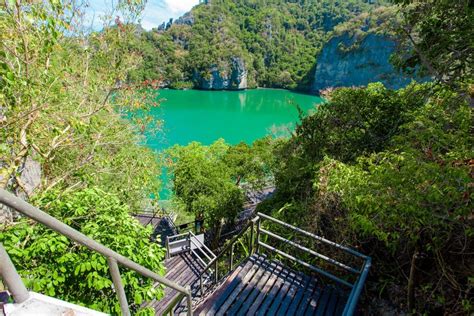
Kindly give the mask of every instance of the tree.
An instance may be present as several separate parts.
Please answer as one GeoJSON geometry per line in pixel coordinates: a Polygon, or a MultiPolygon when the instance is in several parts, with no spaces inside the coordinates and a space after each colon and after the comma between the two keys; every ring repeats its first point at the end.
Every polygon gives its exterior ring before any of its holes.
{"type": "Polygon", "coordinates": [[[399,26],[399,32],[406,45],[402,45],[400,53],[395,59],[397,64],[402,67],[414,69],[419,65],[431,76],[440,82],[459,89],[465,84],[472,83],[474,56],[474,47],[472,41],[474,37],[474,7],[471,0],[425,0],[421,1],[407,0],[391,0],[400,5],[400,10],[402,17],[402,22],[399,26]]]}
{"type": "Polygon", "coordinates": [[[21,180],[21,174],[26,160],[30,158],[40,162],[43,176],[40,191],[61,187],[98,185],[110,192],[117,192],[124,201],[130,201],[132,209],[142,207],[142,201],[151,194],[158,191],[159,181],[156,176],[160,169],[152,152],[138,145],[141,141],[139,132],[148,121],[141,111],[154,106],[154,94],[144,90],[147,85],[138,87],[125,84],[128,72],[141,62],[136,51],[131,51],[126,43],[134,36],[135,25],[129,23],[140,11],[141,1],[120,2],[115,12],[122,14],[123,20],[105,17],[104,29],[100,32],[84,33],[84,26],[79,18],[82,13],[80,4],[73,1],[60,2],[56,1],[28,3],[10,1],[2,7],[0,15],[1,50],[0,56],[0,110],[2,114],[1,127],[0,185],[13,191],[26,191],[21,180]]]}
{"type": "Polygon", "coordinates": [[[243,194],[232,179],[230,171],[227,165],[223,162],[223,158],[229,147],[222,139],[209,146],[202,146],[200,143],[194,142],[186,146],[174,146],[168,152],[172,161],[171,168],[173,183],[173,190],[178,201],[184,205],[186,211],[193,213],[199,219],[205,219],[210,226],[213,232],[213,246],[217,247],[221,232],[224,223],[233,221],[238,211],[242,210],[243,200],[243,194]]]}
{"type": "MultiPolygon", "coordinates": [[[[120,306],[114,291],[106,258],[99,254],[75,243],[63,236],[24,217],[13,225],[3,226],[0,241],[6,249],[28,288],[66,301],[86,306],[107,313],[120,314],[120,306]]],[[[136,220],[131,219],[129,215],[130,209],[116,197],[97,188],[90,188],[71,192],[52,191],[36,196],[33,202],[39,208],[106,246],[157,273],[164,274],[164,249],[149,239],[153,229],[149,226],[145,228],[136,220]]],[[[163,292],[160,287],[155,288],[153,280],[144,277],[128,269],[122,269],[121,274],[127,296],[132,310],[138,312],[143,301],[161,298],[163,292]]],[[[148,311],[152,316],[155,311],[148,311]]],[[[139,312],[145,313],[146,309],[139,312]]]]}

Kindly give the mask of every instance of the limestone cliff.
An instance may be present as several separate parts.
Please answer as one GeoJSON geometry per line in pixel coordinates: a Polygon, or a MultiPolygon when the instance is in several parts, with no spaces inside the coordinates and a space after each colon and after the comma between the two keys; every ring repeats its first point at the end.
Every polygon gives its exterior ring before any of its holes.
{"type": "Polygon", "coordinates": [[[398,71],[391,65],[389,60],[396,47],[396,43],[390,37],[376,34],[368,34],[361,40],[344,32],[344,34],[334,37],[325,44],[318,58],[312,88],[314,92],[330,87],[357,86],[364,86],[372,82],[380,81],[387,87],[396,89],[404,86],[411,82],[409,78],[398,71]]]}
{"type": "Polygon", "coordinates": [[[196,87],[200,89],[211,90],[222,90],[226,89],[235,90],[245,89],[248,87],[247,78],[248,72],[242,58],[238,57],[232,57],[229,66],[223,68],[214,65],[208,70],[199,72],[195,70],[193,77],[196,87]]]}

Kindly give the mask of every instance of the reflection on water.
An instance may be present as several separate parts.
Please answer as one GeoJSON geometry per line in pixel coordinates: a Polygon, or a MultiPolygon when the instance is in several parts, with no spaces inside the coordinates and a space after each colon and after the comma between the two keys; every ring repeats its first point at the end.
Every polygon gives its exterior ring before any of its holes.
{"type": "Polygon", "coordinates": [[[255,139],[271,134],[278,136],[288,136],[298,119],[297,105],[306,112],[315,105],[322,102],[321,98],[315,96],[295,93],[286,90],[266,89],[255,89],[257,90],[236,91],[161,90],[159,97],[166,99],[159,108],[154,108],[151,113],[158,119],[164,119],[163,134],[159,135],[153,134],[147,134],[147,145],[155,149],[164,149],[176,144],[185,145],[192,141],[198,141],[204,144],[209,144],[220,138],[224,138],[228,143],[235,144],[241,141],[252,143],[255,139]]]}

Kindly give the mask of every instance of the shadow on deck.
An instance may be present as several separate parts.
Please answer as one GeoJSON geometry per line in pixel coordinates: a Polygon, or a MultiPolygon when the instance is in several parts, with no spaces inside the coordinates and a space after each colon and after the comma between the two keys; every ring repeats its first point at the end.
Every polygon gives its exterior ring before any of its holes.
{"type": "MultiPolygon", "coordinates": [[[[193,294],[193,297],[197,295],[199,288],[199,277],[203,270],[203,265],[189,252],[183,252],[165,261],[166,272],[165,277],[169,280],[173,281],[183,286],[189,286],[193,294]]],[[[168,287],[164,289],[164,295],[159,301],[155,300],[145,303],[142,307],[152,307],[155,311],[155,315],[163,315],[170,302],[177,298],[180,293],[168,287]]],[[[173,314],[179,314],[185,311],[184,298],[183,303],[176,306],[173,310],[173,314]]],[[[155,283],[156,287],[160,286],[159,283],[155,283]]]]}
{"type": "Polygon", "coordinates": [[[267,259],[265,255],[255,254],[246,260],[233,271],[216,291],[207,297],[195,310],[195,315],[331,315],[342,315],[349,293],[329,285],[326,285],[317,279],[291,269],[277,261],[267,259]]]}

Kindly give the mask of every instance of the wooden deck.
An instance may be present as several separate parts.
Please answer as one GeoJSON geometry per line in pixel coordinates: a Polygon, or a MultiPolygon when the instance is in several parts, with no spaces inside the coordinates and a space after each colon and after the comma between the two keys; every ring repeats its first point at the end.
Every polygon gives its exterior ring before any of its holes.
{"type": "MultiPolygon", "coordinates": [[[[199,276],[203,268],[202,264],[197,260],[189,252],[185,252],[175,256],[165,261],[165,266],[167,270],[165,277],[169,280],[171,280],[182,286],[190,286],[193,293],[197,293],[199,289],[199,276]]],[[[162,315],[165,308],[179,293],[171,288],[167,287],[164,290],[164,295],[162,299],[158,301],[154,300],[146,303],[142,307],[154,307],[156,315],[162,315]]],[[[179,314],[185,310],[185,304],[179,304],[174,310],[174,314],[179,314]]],[[[158,282],[155,286],[159,286],[158,282]]]]}
{"type": "Polygon", "coordinates": [[[316,279],[292,270],[278,262],[273,260],[267,260],[265,256],[256,254],[252,256],[231,273],[220,287],[200,304],[195,311],[195,315],[329,315],[341,315],[347,300],[347,294],[323,284],[316,279]]]}

